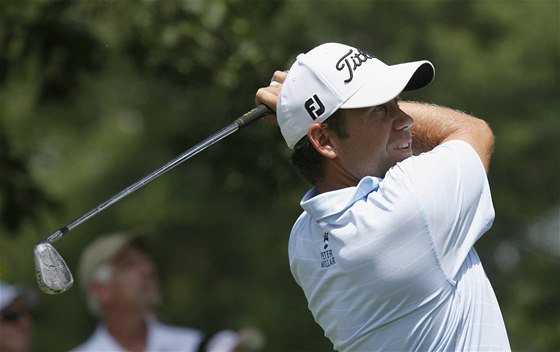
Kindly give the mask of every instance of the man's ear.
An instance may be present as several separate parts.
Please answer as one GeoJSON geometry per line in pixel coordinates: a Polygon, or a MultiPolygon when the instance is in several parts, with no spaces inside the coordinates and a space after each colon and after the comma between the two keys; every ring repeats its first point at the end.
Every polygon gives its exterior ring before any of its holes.
{"type": "Polygon", "coordinates": [[[326,157],[331,159],[337,157],[336,151],[332,142],[331,137],[331,133],[322,125],[318,123],[314,123],[308,128],[307,133],[308,138],[315,149],[322,155],[326,157]]]}
{"type": "Polygon", "coordinates": [[[111,299],[110,298],[111,294],[109,289],[103,284],[98,282],[92,282],[90,285],[90,291],[92,295],[96,300],[102,304],[106,302],[111,299]]]}

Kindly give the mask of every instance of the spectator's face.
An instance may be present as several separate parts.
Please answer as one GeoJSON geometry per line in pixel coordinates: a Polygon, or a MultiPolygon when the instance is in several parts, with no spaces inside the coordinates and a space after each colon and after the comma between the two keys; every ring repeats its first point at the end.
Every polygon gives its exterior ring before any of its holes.
{"type": "Polygon", "coordinates": [[[154,307],[159,301],[159,289],[156,275],[156,271],[152,261],[147,258],[143,252],[133,247],[126,247],[114,262],[112,274],[108,287],[111,293],[111,300],[112,304],[122,307],[129,306],[141,309],[154,307]]]}
{"type": "Polygon", "coordinates": [[[19,298],[15,300],[0,313],[0,351],[5,352],[17,351],[20,352],[27,352],[32,350],[32,319],[23,300],[19,298]]]}

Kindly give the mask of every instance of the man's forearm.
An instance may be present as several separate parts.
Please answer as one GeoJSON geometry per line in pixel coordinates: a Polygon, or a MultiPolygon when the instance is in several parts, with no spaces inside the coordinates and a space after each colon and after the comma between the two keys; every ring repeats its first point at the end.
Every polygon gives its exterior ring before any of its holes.
{"type": "Polygon", "coordinates": [[[413,150],[416,155],[430,150],[436,146],[448,140],[456,139],[463,140],[470,144],[478,153],[485,167],[488,168],[489,162],[493,147],[493,135],[488,125],[482,120],[459,111],[448,108],[435,105],[413,102],[400,102],[399,104],[402,110],[414,119],[413,134],[413,150]]]}
{"type": "Polygon", "coordinates": [[[412,102],[400,102],[399,105],[403,111],[413,118],[414,122],[413,129],[413,149],[416,154],[428,151],[440,144],[455,132],[461,129],[470,116],[451,109],[431,104],[412,102]]]}

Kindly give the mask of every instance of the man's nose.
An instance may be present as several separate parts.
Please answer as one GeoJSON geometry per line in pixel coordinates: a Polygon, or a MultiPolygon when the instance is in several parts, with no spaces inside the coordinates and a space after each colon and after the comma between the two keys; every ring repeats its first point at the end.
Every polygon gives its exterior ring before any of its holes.
{"type": "Polygon", "coordinates": [[[151,274],[154,274],[155,272],[155,267],[154,263],[150,260],[147,260],[144,267],[145,267],[145,270],[151,274]]]}
{"type": "Polygon", "coordinates": [[[398,116],[394,121],[393,125],[393,129],[398,131],[411,129],[414,123],[413,119],[408,115],[401,110],[399,108],[398,116]]]}

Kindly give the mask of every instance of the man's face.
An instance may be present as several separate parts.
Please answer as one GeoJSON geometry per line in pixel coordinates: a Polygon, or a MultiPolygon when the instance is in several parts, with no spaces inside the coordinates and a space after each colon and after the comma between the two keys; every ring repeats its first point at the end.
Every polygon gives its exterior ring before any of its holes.
{"type": "Polygon", "coordinates": [[[15,351],[24,352],[31,351],[32,345],[32,319],[22,298],[19,298],[15,300],[0,313],[0,351],[4,352],[15,351]]]}
{"type": "Polygon", "coordinates": [[[149,309],[155,306],[159,301],[159,288],[156,276],[156,271],[153,263],[146,256],[143,252],[136,248],[130,246],[125,248],[113,263],[111,278],[107,286],[111,293],[111,303],[116,306],[125,307],[134,307],[140,309],[149,309]]]}
{"type": "Polygon", "coordinates": [[[398,107],[398,100],[396,99],[387,103],[374,107],[344,110],[346,127],[349,137],[345,138],[333,137],[333,142],[337,156],[337,162],[342,172],[356,184],[365,176],[383,177],[390,167],[412,155],[412,130],[413,120],[398,107]]]}

